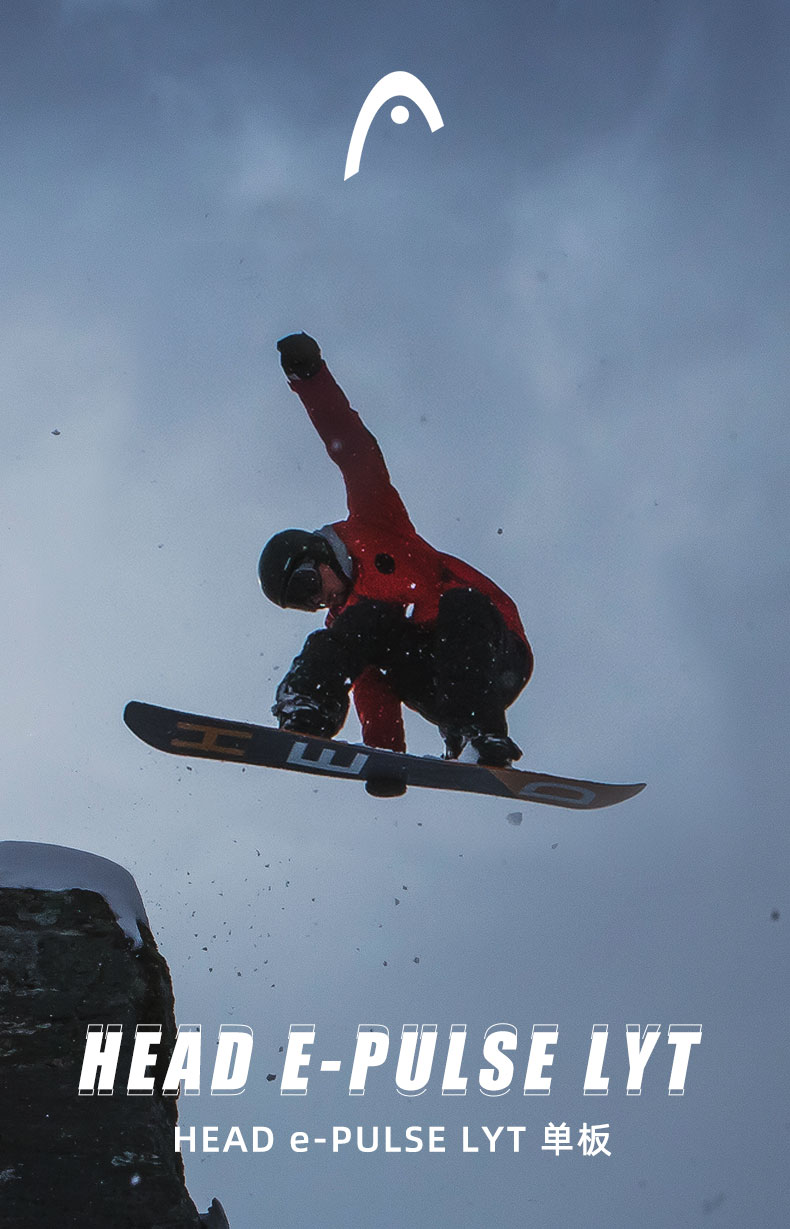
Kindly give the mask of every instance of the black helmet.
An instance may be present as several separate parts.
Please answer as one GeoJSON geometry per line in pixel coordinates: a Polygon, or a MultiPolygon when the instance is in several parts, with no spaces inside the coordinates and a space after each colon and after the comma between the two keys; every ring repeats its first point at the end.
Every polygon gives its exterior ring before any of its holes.
{"type": "Polygon", "coordinates": [[[290,607],[310,609],[309,600],[320,591],[321,583],[319,565],[325,563],[337,570],[337,560],[327,540],[319,533],[295,529],[288,529],[273,536],[262,550],[258,566],[258,576],[264,594],[274,603],[284,608],[290,607]]]}

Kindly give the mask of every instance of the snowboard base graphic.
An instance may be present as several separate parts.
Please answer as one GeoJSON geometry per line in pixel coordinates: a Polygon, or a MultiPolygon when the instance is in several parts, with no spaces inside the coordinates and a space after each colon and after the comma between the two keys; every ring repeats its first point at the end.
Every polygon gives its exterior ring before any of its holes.
{"type": "Polygon", "coordinates": [[[131,700],[124,710],[124,721],[138,738],[155,748],[173,754],[284,769],[364,782],[369,792],[379,796],[402,794],[408,786],[481,794],[583,810],[609,806],[627,800],[644,789],[644,784],[610,784],[561,777],[513,768],[498,768],[384,750],[252,724],[198,715],[131,700]]]}

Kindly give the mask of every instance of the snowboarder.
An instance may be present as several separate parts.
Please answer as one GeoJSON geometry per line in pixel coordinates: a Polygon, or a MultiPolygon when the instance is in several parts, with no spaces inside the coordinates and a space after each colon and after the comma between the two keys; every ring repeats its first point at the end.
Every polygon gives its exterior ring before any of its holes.
{"type": "Polygon", "coordinates": [[[494,767],[507,767],[523,753],[509,737],[505,714],[532,673],[532,654],[514,602],[485,576],[459,560],[437,551],[418,535],[390,478],[379,446],[333,378],[314,339],[301,332],[277,342],[283,369],[345,481],[349,517],[313,532],[295,529],[279,532],[263,547],[258,572],[264,594],[283,609],[328,610],[325,629],[312,633],[277,689],[273,710],[281,729],[334,738],[346,720],[351,687],[366,746],[405,751],[402,703],[439,727],[445,746],[445,759],[469,758],[494,767]]]}

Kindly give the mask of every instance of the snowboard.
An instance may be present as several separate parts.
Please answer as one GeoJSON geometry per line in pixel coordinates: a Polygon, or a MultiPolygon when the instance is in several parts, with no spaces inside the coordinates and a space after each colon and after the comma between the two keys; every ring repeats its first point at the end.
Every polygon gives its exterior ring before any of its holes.
{"type": "Polygon", "coordinates": [[[370,794],[380,797],[401,795],[410,786],[488,795],[583,810],[609,806],[629,799],[644,789],[644,784],[607,784],[508,768],[499,768],[385,750],[258,725],[198,715],[131,700],[124,710],[124,721],[137,737],[156,749],[174,754],[292,770],[322,776],[363,781],[370,794]]]}

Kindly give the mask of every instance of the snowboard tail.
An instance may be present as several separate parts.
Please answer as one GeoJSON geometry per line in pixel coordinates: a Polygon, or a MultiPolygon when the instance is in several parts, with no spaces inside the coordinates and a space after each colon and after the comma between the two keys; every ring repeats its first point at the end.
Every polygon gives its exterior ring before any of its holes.
{"type": "Polygon", "coordinates": [[[402,792],[404,787],[413,786],[503,797],[513,800],[539,802],[583,811],[617,804],[642,791],[644,784],[608,784],[549,775],[511,768],[496,768],[384,750],[253,724],[197,715],[131,700],[124,710],[124,721],[136,736],[156,749],[174,754],[293,770],[324,776],[355,779],[372,785],[371,791],[402,792]]]}

